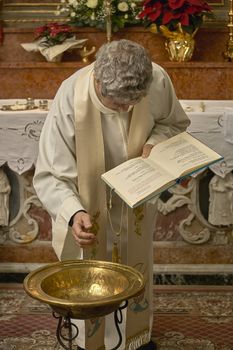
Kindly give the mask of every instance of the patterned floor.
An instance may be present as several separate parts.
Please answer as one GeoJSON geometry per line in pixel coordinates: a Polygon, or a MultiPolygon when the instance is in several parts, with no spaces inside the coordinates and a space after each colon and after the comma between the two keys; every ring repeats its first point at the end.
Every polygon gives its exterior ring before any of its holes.
{"type": "MultiPolygon", "coordinates": [[[[229,286],[225,287],[177,286],[154,286],[154,317],[153,336],[157,343],[159,350],[233,350],[233,287],[229,286]]],[[[56,350],[60,349],[57,343],[55,333],[57,322],[53,317],[49,308],[45,305],[27,296],[24,291],[21,284],[15,284],[7,283],[5,284],[0,284],[0,350],[56,350]]]]}
{"type": "Polygon", "coordinates": [[[233,350],[233,287],[211,287],[189,286],[156,286],[154,292],[154,321],[153,334],[159,345],[159,349],[164,350],[233,350]]]}

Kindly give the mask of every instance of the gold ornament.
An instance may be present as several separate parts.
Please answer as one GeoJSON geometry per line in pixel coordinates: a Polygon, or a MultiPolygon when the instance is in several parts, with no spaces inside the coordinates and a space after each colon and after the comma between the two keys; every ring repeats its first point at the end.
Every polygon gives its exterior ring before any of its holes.
{"type": "Polygon", "coordinates": [[[198,29],[198,28],[191,34],[188,33],[183,31],[181,24],[179,22],[178,26],[178,30],[176,31],[170,31],[166,26],[162,25],[160,26],[160,30],[161,32],[167,39],[165,43],[165,47],[168,52],[170,60],[180,62],[192,60],[191,59],[194,51],[195,43],[194,37],[198,29]]]}
{"type": "MultiPolygon", "coordinates": [[[[92,225],[91,232],[95,234],[97,237],[99,230],[99,226],[98,221],[97,221],[100,215],[100,211],[97,211],[96,214],[93,215],[92,220],[92,225]]],[[[93,247],[91,251],[91,259],[95,259],[96,257],[97,252],[97,248],[98,240],[97,240],[95,245],[93,247]]]]}
{"type": "Polygon", "coordinates": [[[156,24],[154,23],[153,22],[150,26],[150,32],[154,34],[157,34],[158,32],[158,28],[156,24]]]}
{"type": "Polygon", "coordinates": [[[139,207],[133,209],[133,212],[135,216],[134,227],[135,225],[135,233],[140,236],[141,236],[142,232],[141,225],[141,223],[144,217],[143,209],[143,205],[142,205],[138,206],[139,207]]]}
{"type": "Polygon", "coordinates": [[[116,242],[114,242],[112,252],[112,262],[115,263],[120,263],[120,259],[119,250],[116,242]]]}

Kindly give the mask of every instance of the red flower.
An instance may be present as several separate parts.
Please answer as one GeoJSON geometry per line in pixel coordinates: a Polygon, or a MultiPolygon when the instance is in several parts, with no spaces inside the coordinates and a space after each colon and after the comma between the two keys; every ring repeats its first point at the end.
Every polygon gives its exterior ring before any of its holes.
{"type": "Polygon", "coordinates": [[[180,20],[181,25],[186,26],[190,25],[189,24],[189,15],[186,13],[182,13],[184,14],[181,14],[180,18],[179,22],[180,20]]]}
{"type": "Polygon", "coordinates": [[[186,0],[168,0],[168,5],[169,5],[171,9],[175,10],[180,8],[185,4],[186,0]]]}
{"type": "Polygon", "coordinates": [[[162,7],[161,3],[156,3],[149,7],[147,7],[139,14],[139,18],[143,18],[147,16],[149,17],[152,22],[153,22],[161,15],[162,11],[162,7]]]}
{"type": "Polygon", "coordinates": [[[49,46],[56,45],[61,43],[68,38],[72,36],[71,29],[72,28],[64,24],[52,23],[50,23],[43,26],[36,28],[34,32],[37,39],[40,38],[45,38],[45,43],[49,46]]]}
{"type": "Polygon", "coordinates": [[[42,26],[35,29],[35,35],[38,37],[42,35],[43,35],[43,34],[47,29],[47,27],[46,26],[42,26]]]}
{"type": "Polygon", "coordinates": [[[174,31],[177,30],[178,23],[182,26],[183,30],[192,33],[201,25],[204,15],[211,16],[211,9],[209,5],[205,1],[201,0],[144,0],[142,4],[144,9],[140,12],[138,17],[144,20],[147,25],[152,24],[156,24],[158,31],[161,24],[167,26],[170,31],[174,31]]]}
{"type": "Polygon", "coordinates": [[[164,11],[164,15],[162,20],[162,24],[166,25],[167,24],[173,20],[178,19],[180,18],[180,14],[174,14],[174,13],[170,11],[166,11],[165,13],[164,11]]]}

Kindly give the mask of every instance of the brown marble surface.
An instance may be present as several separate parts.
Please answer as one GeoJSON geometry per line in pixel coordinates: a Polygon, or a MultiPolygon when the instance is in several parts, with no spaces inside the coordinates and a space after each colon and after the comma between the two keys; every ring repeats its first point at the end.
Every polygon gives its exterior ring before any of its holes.
{"type": "MultiPolygon", "coordinates": [[[[11,244],[6,244],[0,247],[0,264],[3,263],[48,263],[53,262],[58,260],[55,254],[50,242],[46,244],[34,243],[21,245],[11,244]]],[[[0,270],[1,272],[1,265],[0,270]]]]}
{"type": "Polygon", "coordinates": [[[183,243],[178,242],[168,243],[157,243],[157,241],[154,245],[154,263],[157,264],[233,264],[232,245],[228,245],[222,246],[220,245],[212,246],[208,243],[201,245],[190,245],[183,243]]]}
{"type": "Polygon", "coordinates": [[[191,62],[187,63],[184,63],[180,66],[160,63],[166,70],[170,76],[175,88],[177,95],[179,99],[184,99],[229,100],[233,99],[233,66],[232,62],[191,62]]]}
{"type": "MultiPolygon", "coordinates": [[[[170,75],[176,90],[177,96],[181,99],[233,99],[233,64],[224,60],[223,55],[228,39],[228,32],[226,28],[204,28],[200,29],[196,36],[196,47],[192,61],[184,63],[169,62],[164,46],[164,37],[150,33],[147,29],[136,27],[121,31],[113,35],[113,39],[126,38],[139,42],[147,48],[150,53],[153,60],[163,66],[170,75]]],[[[20,29],[6,28],[4,31],[4,41],[0,48],[0,81],[1,87],[0,98],[25,98],[29,97],[38,98],[53,98],[61,82],[77,70],[85,65],[80,56],[78,50],[64,53],[61,63],[50,63],[46,62],[44,57],[38,52],[32,53],[26,52],[19,44],[26,42],[32,42],[34,37],[32,29],[20,29]]],[[[102,43],[106,42],[106,34],[93,28],[80,28],[75,30],[77,39],[88,38],[87,48],[94,46],[98,49],[102,43]]],[[[91,55],[92,62],[95,55],[91,55]]]]}

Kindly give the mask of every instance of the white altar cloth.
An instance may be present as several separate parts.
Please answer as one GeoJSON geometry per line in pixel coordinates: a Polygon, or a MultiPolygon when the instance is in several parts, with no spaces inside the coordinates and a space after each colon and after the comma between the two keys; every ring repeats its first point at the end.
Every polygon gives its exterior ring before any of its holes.
{"type": "Polygon", "coordinates": [[[197,100],[179,100],[191,121],[188,131],[199,140],[206,144],[224,157],[222,161],[210,166],[210,169],[217,175],[224,178],[227,174],[233,170],[233,144],[229,142],[230,133],[233,139],[233,127],[229,129],[229,125],[233,123],[233,100],[221,100],[217,101],[205,100],[201,101],[197,100]]]}
{"type": "MultiPolygon", "coordinates": [[[[0,166],[7,163],[10,168],[18,174],[22,174],[31,168],[36,162],[38,151],[38,143],[42,127],[48,112],[39,108],[34,110],[18,111],[4,111],[0,110],[0,166]]],[[[213,172],[224,178],[226,174],[233,170],[233,143],[226,141],[224,127],[230,125],[226,123],[226,111],[233,122],[233,101],[189,100],[180,100],[181,103],[191,121],[191,124],[188,130],[194,136],[222,155],[224,160],[210,167],[213,172]]],[[[0,100],[0,106],[7,104],[11,104],[16,102],[24,104],[26,100],[11,100],[0,100]]],[[[38,105],[39,101],[35,99],[35,104],[38,105]]],[[[49,106],[53,101],[49,100],[49,106]]],[[[231,128],[233,134],[233,127],[231,128]]]]}
{"type": "MultiPolygon", "coordinates": [[[[20,175],[30,169],[36,162],[38,151],[38,143],[42,127],[48,112],[38,108],[38,109],[19,111],[6,111],[0,110],[0,166],[7,163],[10,169],[11,169],[20,175]]],[[[0,100],[0,106],[12,104],[17,101],[20,103],[25,103],[25,100],[14,100],[0,100]]],[[[35,101],[36,106],[39,101],[35,101]]]]}

